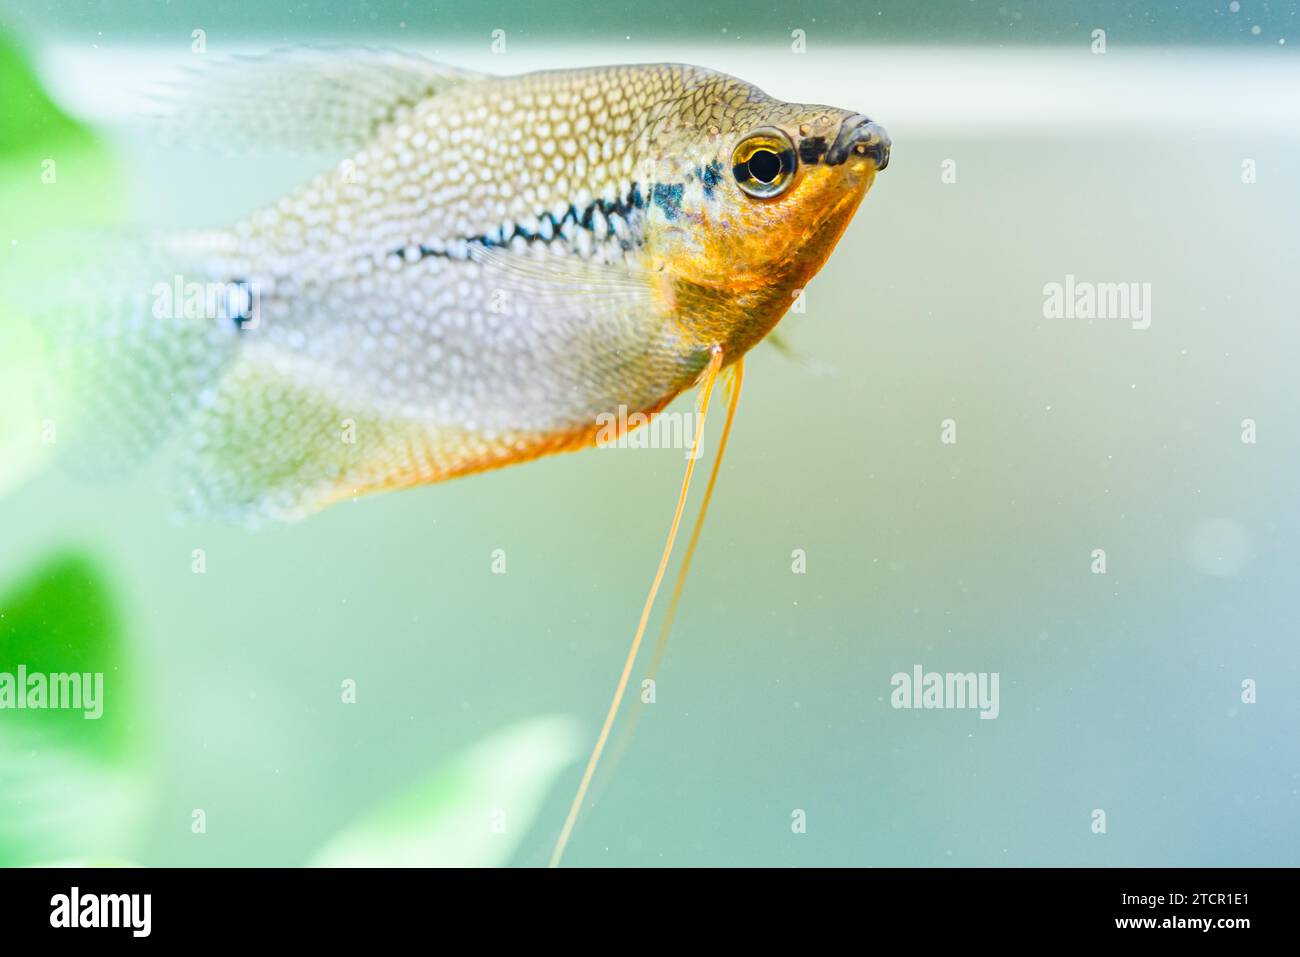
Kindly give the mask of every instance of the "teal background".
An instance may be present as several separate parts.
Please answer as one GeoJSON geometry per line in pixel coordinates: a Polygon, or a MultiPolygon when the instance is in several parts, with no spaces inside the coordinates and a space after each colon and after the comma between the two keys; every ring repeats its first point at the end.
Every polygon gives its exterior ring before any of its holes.
{"type": "Polygon", "coordinates": [[[1087,4],[1044,0],[827,0],[818,3],[716,0],[704,5],[683,0],[643,4],[626,1],[591,4],[572,0],[527,4],[503,0],[478,0],[472,3],[406,0],[325,0],[264,4],[235,0],[172,0],[166,4],[141,0],[48,0],[38,3],[6,1],[20,19],[40,29],[68,36],[102,34],[166,42],[168,36],[197,27],[262,40],[300,44],[304,36],[417,35],[436,43],[486,35],[498,28],[543,41],[609,43],[624,37],[700,41],[725,32],[728,41],[761,42],[786,36],[793,27],[848,42],[936,42],[1010,46],[1027,43],[1069,43],[1102,25],[1124,42],[1258,45],[1250,27],[1260,25],[1268,43],[1298,26],[1294,3],[1247,0],[1236,13],[1225,3],[1168,0],[1142,5],[1120,0],[1092,0],[1087,4]]]}
{"type": "MultiPolygon", "coordinates": [[[[793,99],[804,95],[869,112],[894,134],[894,158],[784,333],[804,363],[761,345],[752,355],[733,441],[651,709],[630,752],[579,822],[567,862],[592,865],[1295,865],[1300,862],[1300,665],[1298,615],[1300,431],[1296,428],[1298,141],[1292,6],[1181,4],[1136,17],[1120,2],[1057,15],[1053,6],[962,4],[721,5],[698,20],[683,3],[621,19],[620,9],[367,5],[354,15],[227,2],[196,20],[182,6],[52,4],[20,12],[19,27],[48,70],[54,90],[125,82],[100,55],[129,45],[136,78],[151,78],[188,53],[190,28],[204,26],[217,53],[231,30],[248,49],[352,34],[432,52],[437,29],[472,37],[499,26],[528,39],[498,70],[689,54],[793,99]],[[929,43],[962,43],[1027,89],[1048,88],[1088,58],[1088,30],[1110,20],[1109,80],[1086,119],[1043,118],[991,100],[973,116],[890,114],[910,83],[872,74],[874,57],[925,66],[935,90],[979,102],[980,86],[929,43]],[[937,671],[999,671],[1002,715],[892,710],[889,677],[918,663],[937,671]],[[1042,318],[1042,287],[1070,273],[1082,280],[1152,283],[1153,326],[1042,318]],[[1153,65],[1192,85],[1214,70],[1229,108],[1187,123],[1144,100],[1153,65]],[[817,17],[805,57],[789,55],[789,30],[817,17]],[[1108,574],[1090,574],[1092,548],[1107,549],[1108,574]],[[807,550],[807,574],[791,574],[791,550],[807,550]],[[1107,811],[1108,834],[1090,832],[1092,809],[1107,811]],[[1240,442],[1245,417],[1258,421],[1258,444],[1240,442]],[[959,441],[940,444],[940,421],[952,417],[959,441]],[[1245,678],[1258,682],[1258,704],[1239,701],[1245,678]],[[793,809],[807,811],[807,834],[790,833],[793,809]],[[1257,161],[1258,183],[1240,182],[1245,157],[1257,161]],[[943,160],[957,161],[957,183],[940,182],[943,160]]],[[[677,450],[604,450],[557,457],[483,476],[335,507],[301,524],[263,531],[171,521],[164,459],[124,483],[87,484],[51,469],[0,500],[0,578],[8,581],[48,549],[74,544],[101,560],[120,596],[157,752],[141,838],[129,852],[146,864],[296,864],[362,811],[493,729],[541,713],[572,713],[594,739],[658,557],[683,465],[677,450]],[[191,808],[208,810],[208,834],[190,834],[191,808]],[[358,681],[358,704],[339,704],[341,679],[358,681]],[[193,548],[207,550],[208,574],[191,574],[193,548]],[[506,550],[508,574],[491,574],[492,550],[506,550]]],[[[224,160],[160,150],[144,131],[113,117],[103,127],[121,160],[133,223],[192,227],[227,223],[295,185],[312,167],[284,157],[224,160]]],[[[573,765],[549,797],[514,862],[544,864],[581,769],[573,765]]],[[[492,69],[484,38],[437,51],[451,61],[492,69]]],[[[7,221],[0,235],[36,236],[42,223],[7,221]]]]}

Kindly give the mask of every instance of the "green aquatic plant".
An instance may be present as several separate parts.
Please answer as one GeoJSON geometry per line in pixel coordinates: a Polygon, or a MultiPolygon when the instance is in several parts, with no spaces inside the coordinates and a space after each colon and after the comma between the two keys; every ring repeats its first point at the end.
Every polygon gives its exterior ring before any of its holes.
{"type": "Polygon", "coordinates": [[[62,110],[43,89],[34,69],[14,38],[0,26],[0,89],[4,92],[5,108],[0,114],[0,155],[16,155],[31,147],[33,142],[50,143],[65,141],[80,141],[85,144],[92,138],[86,129],[62,110]]]}
{"type": "MultiPolygon", "coordinates": [[[[121,612],[103,571],[89,557],[72,552],[50,558],[0,595],[0,866],[31,865],[128,866],[139,847],[152,776],[149,721],[141,704],[139,668],[129,656],[121,612]]],[[[511,861],[559,773],[576,759],[582,736],[571,718],[544,715],[511,725],[463,749],[407,789],[385,800],[330,840],[310,861],[316,866],[499,866],[511,861]]]]}
{"type": "Polygon", "coordinates": [[[481,867],[505,865],[512,859],[559,773],[578,757],[582,739],[575,720],[558,715],[529,719],[501,730],[461,751],[425,778],[394,797],[384,801],[327,843],[312,860],[314,866],[440,866],[481,867]]]}
{"type": "Polygon", "coordinates": [[[136,669],[127,651],[121,614],[106,576],[95,562],[82,554],[68,552],[48,559],[0,595],[0,866],[66,858],[115,857],[134,846],[145,788],[148,731],[138,703],[136,669]]]}
{"type": "Polygon", "coordinates": [[[64,112],[43,88],[33,67],[14,39],[0,27],[0,306],[0,495],[37,473],[52,455],[59,423],[47,420],[33,394],[43,363],[43,347],[31,324],[32,290],[58,278],[59,258],[35,254],[41,234],[113,223],[120,213],[121,182],[112,155],[97,133],[64,112]]]}

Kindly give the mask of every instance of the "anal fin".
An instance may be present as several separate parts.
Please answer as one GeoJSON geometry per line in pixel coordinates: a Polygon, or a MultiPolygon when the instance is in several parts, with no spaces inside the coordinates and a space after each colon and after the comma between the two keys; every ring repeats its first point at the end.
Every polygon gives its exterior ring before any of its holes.
{"type": "Polygon", "coordinates": [[[379,491],[428,484],[592,444],[596,427],[567,432],[486,434],[441,425],[416,412],[348,398],[329,386],[324,371],[302,358],[249,349],[228,374],[213,399],[197,416],[185,467],[189,513],[252,524],[301,519],[333,503],[379,491]]]}

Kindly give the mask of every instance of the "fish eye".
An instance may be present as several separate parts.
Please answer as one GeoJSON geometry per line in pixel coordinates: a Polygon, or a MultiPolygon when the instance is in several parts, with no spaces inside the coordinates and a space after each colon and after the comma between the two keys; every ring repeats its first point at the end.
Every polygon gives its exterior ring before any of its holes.
{"type": "Polygon", "coordinates": [[[732,171],[738,186],[748,195],[761,199],[773,198],[785,192],[794,180],[796,161],[794,148],[787,136],[778,129],[764,128],[753,132],[738,144],[732,154],[732,171]]]}

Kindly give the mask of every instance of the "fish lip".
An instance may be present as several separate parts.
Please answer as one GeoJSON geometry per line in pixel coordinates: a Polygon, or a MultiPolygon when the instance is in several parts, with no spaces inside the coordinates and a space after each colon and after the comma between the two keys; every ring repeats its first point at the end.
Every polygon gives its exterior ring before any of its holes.
{"type": "Polygon", "coordinates": [[[878,172],[888,167],[892,141],[883,127],[862,114],[854,114],[842,122],[836,139],[826,154],[826,164],[835,165],[844,163],[852,152],[870,157],[878,172]]]}

